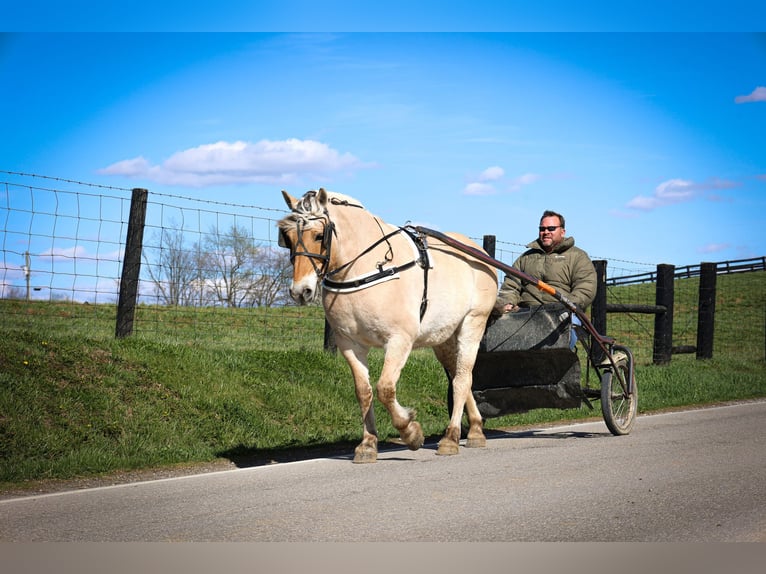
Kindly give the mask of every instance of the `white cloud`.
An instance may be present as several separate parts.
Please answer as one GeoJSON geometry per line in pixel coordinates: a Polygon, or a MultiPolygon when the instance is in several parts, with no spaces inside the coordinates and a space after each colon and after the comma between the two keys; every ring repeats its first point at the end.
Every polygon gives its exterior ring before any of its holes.
{"type": "Polygon", "coordinates": [[[478,181],[482,182],[491,181],[496,181],[500,179],[504,176],[505,172],[501,167],[497,166],[493,166],[484,170],[478,177],[478,181]]]}
{"type": "MultiPolygon", "coordinates": [[[[658,185],[652,196],[636,196],[627,203],[625,207],[646,211],[669,205],[690,201],[700,196],[702,191],[717,189],[728,189],[739,186],[738,183],[725,180],[713,179],[704,183],[696,183],[692,181],[681,179],[671,179],[658,185]]],[[[719,201],[720,196],[709,194],[708,199],[719,201]]]]}
{"type": "Polygon", "coordinates": [[[636,196],[627,203],[626,207],[631,209],[646,210],[648,211],[660,206],[662,204],[654,197],[640,196],[636,196]]]}
{"type": "Polygon", "coordinates": [[[694,185],[691,181],[679,179],[673,179],[662,183],[655,189],[655,197],[660,201],[664,203],[676,203],[691,200],[694,194],[694,185]]]}
{"type": "MultiPolygon", "coordinates": [[[[504,169],[498,166],[492,166],[484,170],[463,188],[464,195],[491,195],[497,192],[496,187],[489,182],[500,182],[505,178],[505,173],[504,169]]],[[[538,181],[541,176],[532,173],[528,173],[512,179],[506,189],[511,192],[515,192],[520,191],[522,187],[538,181]]]]}
{"type": "Polygon", "coordinates": [[[750,94],[746,95],[740,95],[735,97],[735,103],[739,104],[744,103],[758,102],[762,102],[766,101],[766,87],[760,86],[754,89],[750,94]]]}
{"type": "Polygon", "coordinates": [[[527,173],[512,180],[509,190],[515,192],[520,191],[523,186],[529,185],[539,180],[540,176],[536,174],[531,173],[527,173]]]}
{"type": "Polygon", "coordinates": [[[100,173],[146,179],[169,185],[184,185],[198,187],[239,183],[256,183],[279,184],[293,183],[303,176],[314,177],[370,167],[351,154],[341,153],[324,143],[312,140],[292,139],[279,141],[263,140],[255,143],[241,141],[231,142],[221,141],[176,152],[160,165],[152,165],[143,156],[117,162],[101,170],[100,173]]]}
{"type": "Polygon", "coordinates": [[[469,195],[477,195],[475,196],[490,195],[496,193],[495,189],[492,185],[484,183],[478,182],[473,182],[468,184],[467,184],[463,191],[464,194],[469,195]]]}
{"type": "Polygon", "coordinates": [[[141,177],[152,169],[148,161],[144,158],[140,156],[135,158],[125,160],[115,163],[104,169],[100,170],[100,173],[111,175],[123,175],[129,177],[141,177]]]}

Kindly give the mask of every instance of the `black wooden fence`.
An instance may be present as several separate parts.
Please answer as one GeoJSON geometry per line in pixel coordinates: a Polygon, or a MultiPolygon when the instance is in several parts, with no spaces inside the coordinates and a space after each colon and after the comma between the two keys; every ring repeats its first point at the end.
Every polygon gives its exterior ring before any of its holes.
{"type": "MultiPolygon", "coordinates": [[[[696,353],[696,359],[707,359],[713,357],[715,317],[716,278],[719,273],[730,273],[765,270],[766,257],[752,259],[717,263],[704,262],[699,265],[682,267],[677,270],[673,265],[659,264],[655,271],[638,275],[607,278],[607,260],[597,260],[593,262],[597,273],[597,292],[591,308],[591,320],[598,333],[608,334],[608,313],[655,314],[653,348],[653,364],[668,364],[673,354],[696,353]],[[675,278],[699,277],[697,338],[696,345],[673,345],[673,325],[675,292],[675,278]],[[654,305],[626,304],[607,304],[607,286],[625,285],[645,282],[655,282],[656,301],[654,305]]],[[[483,239],[483,247],[493,258],[495,254],[496,238],[487,234],[483,239]]]]}

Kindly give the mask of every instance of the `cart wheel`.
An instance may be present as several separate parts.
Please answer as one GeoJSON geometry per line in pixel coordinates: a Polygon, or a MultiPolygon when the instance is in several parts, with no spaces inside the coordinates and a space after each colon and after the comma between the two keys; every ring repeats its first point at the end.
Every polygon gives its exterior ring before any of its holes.
{"type": "Polygon", "coordinates": [[[637,387],[634,381],[632,394],[628,392],[628,378],[630,374],[627,357],[622,356],[616,361],[617,373],[613,373],[611,368],[604,371],[601,378],[601,407],[604,420],[611,433],[617,436],[629,434],[633,426],[637,410],[637,387]]]}

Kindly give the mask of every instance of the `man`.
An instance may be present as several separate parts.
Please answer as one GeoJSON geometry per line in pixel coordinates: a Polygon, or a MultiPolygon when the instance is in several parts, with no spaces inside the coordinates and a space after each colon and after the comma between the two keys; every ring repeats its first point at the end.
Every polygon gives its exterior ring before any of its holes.
{"type": "MultiPolygon", "coordinates": [[[[546,209],[541,218],[538,238],[527,245],[529,249],[517,258],[512,266],[550,285],[575,304],[579,310],[584,311],[592,302],[596,294],[597,278],[595,269],[587,253],[583,250],[575,246],[574,238],[566,236],[565,221],[563,215],[546,209]]],[[[511,275],[506,275],[497,297],[495,309],[502,312],[516,311],[521,307],[534,306],[557,301],[554,297],[530,285],[522,285],[522,281],[511,275]]],[[[578,324],[579,320],[573,315],[573,323],[578,324]]]]}

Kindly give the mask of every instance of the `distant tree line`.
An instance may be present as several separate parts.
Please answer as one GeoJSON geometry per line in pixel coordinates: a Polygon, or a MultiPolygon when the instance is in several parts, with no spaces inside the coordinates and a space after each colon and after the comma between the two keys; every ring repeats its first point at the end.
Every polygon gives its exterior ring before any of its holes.
{"type": "Polygon", "coordinates": [[[187,245],[185,233],[175,224],[154,233],[153,239],[142,251],[146,272],[152,285],[153,294],[158,304],[184,306],[268,307],[284,305],[290,301],[288,287],[292,277],[291,264],[284,250],[257,244],[247,229],[234,225],[223,231],[214,226],[197,242],[187,245]]]}

